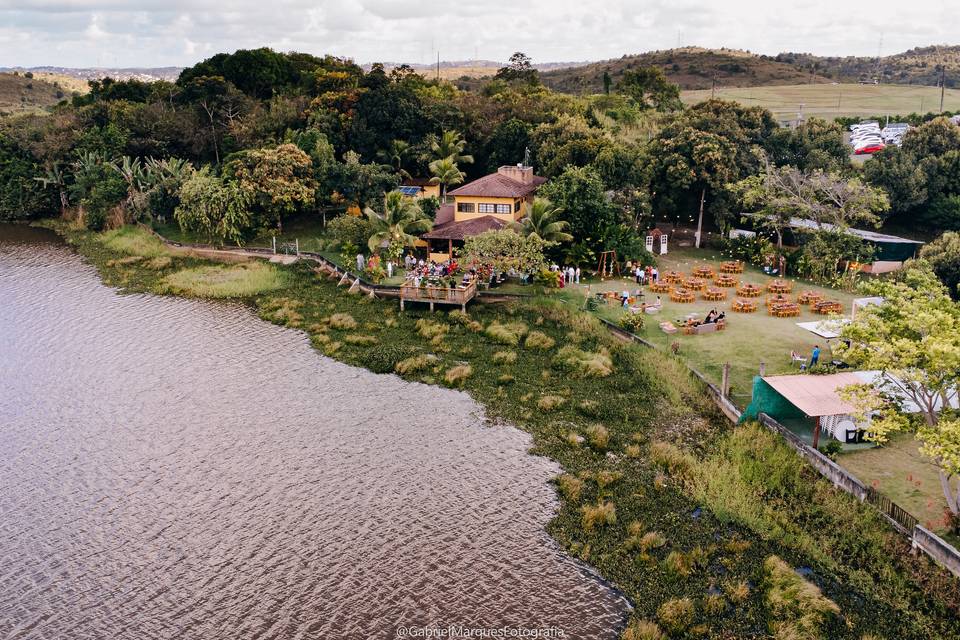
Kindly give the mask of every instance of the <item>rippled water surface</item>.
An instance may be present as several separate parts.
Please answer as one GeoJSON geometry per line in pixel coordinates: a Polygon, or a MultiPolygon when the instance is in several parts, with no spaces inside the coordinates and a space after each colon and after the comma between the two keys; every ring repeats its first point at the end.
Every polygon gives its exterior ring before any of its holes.
{"type": "Polygon", "coordinates": [[[261,322],[242,306],[117,293],[99,282],[95,272],[47,232],[0,224],[0,638],[152,639],[277,638],[393,638],[399,625],[546,626],[560,628],[573,638],[610,638],[627,610],[621,599],[559,551],[543,530],[557,504],[547,480],[559,470],[549,461],[526,454],[530,439],[514,428],[485,425],[480,407],[464,394],[379,376],[326,359],[311,349],[304,335],[261,322]]]}

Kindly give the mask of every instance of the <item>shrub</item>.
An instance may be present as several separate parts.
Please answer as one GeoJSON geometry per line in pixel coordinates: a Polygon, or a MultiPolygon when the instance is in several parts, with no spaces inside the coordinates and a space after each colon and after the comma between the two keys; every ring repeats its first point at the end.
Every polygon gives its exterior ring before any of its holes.
{"type": "Polygon", "coordinates": [[[527,336],[524,344],[527,349],[548,350],[552,348],[555,344],[555,340],[547,335],[539,331],[532,331],[527,336]]]}
{"type": "Polygon", "coordinates": [[[620,480],[624,475],[620,472],[603,470],[596,472],[594,477],[600,493],[604,493],[606,489],[620,480]]]}
{"type": "Polygon", "coordinates": [[[516,362],[518,356],[516,352],[510,351],[499,351],[494,353],[492,357],[493,362],[499,364],[511,364],[516,362]]]}
{"type": "Polygon", "coordinates": [[[397,362],[394,366],[394,371],[401,375],[406,375],[420,371],[428,367],[435,358],[427,354],[422,354],[408,357],[397,362]]]}
{"type": "Polygon", "coordinates": [[[106,247],[118,253],[147,257],[157,257],[168,256],[170,252],[160,239],[139,227],[131,226],[126,226],[100,234],[99,238],[106,247]]]}
{"type": "Polygon", "coordinates": [[[355,247],[365,247],[371,234],[370,223],[366,218],[348,215],[340,215],[327,223],[327,234],[332,237],[336,244],[342,247],[346,245],[351,245],[355,247]]]}
{"type": "Polygon", "coordinates": [[[609,443],[609,432],[603,425],[595,424],[588,427],[586,431],[589,442],[592,447],[599,450],[605,450],[609,443]]]}
{"type": "Polygon", "coordinates": [[[328,323],[331,328],[341,330],[351,330],[357,328],[357,322],[351,315],[344,313],[337,313],[330,316],[328,323]]]}
{"type": "Polygon", "coordinates": [[[465,327],[474,332],[480,332],[484,329],[482,324],[470,318],[468,314],[459,309],[451,311],[448,315],[448,318],[452,321],[465,327]]]}
{"type": "Polygon", "coordinates": [[[600,527],[615,524],[616,520],[616,514],[615,505],[611,502],[603,502],[595,505],[585,505],[581,507],[583,528],[587,531],[592,531],[596,527],[600,527]]]}
{"type": "Polygon", "coordinates": [[[624,451],[627,457],[636,459],[641,457],[642,454],[640,445],[631,444],[626,446],[624,451]]]}
{"type": "Polygon", "coordinates": [[[689,598],[686,597],[682,598],[668,600],[659,606],[657,612],[657,616],[662,625],[671,633],[681,633],[690,627],[693,621],[694,613],[694,602],[689,598]]]}
{"type": "Polygon", "coordinates": [[[621,640],[666,640],[666,637],[658,625],[652,622],[645,620],[634,620],[623,633],[621,640]]]}
{"type": "Polygon", "coordinates": [[[468,364],[453,366],[444,374],[444,381],[447,386],[452,387],[460,387],[473,373],[472,367],[468,364]]]}
{"type": "Polygon", "coordinates": [[[776,637],[793,638],[823,638],[822,627],[829,619],[840,612],[839,607],[823,595],[818,587],[804,579],[782,560],[776,556],[769,556],[764,562],[764,584],[766,591],[764,601],[770,613],[770,630],[776,637]]]}
{"type": "Polygon", "coordinates": [[[830,438],[828,442],[824,446],[820,447],[820,451],[825,455],[832,460],[836,460],[837,456],[841,453],[843,448],[841,443],[837,439],[830,438]]]}
{"type": "Polygon", "coordinates": [[[583,487],[583,482],[578,478],[570,474],[561,474],[556,480],[559,491],[563,497],[572,502],[578,502],[581,495],[583,487]]]}
{"type": "Polygon", "coordinates": [[[661,533],[654,531],[644,534],[638,541],[638,548],[644,552],[663,547],[666,543],[666,538],[661,533]]]}
{"type": "Polygon", "coordinates": [[[625,330],[635,334],[641,331],[644,326],[644,318],[642,315],[629,313],[620,317],[618,321],[618,325],[625,330]]]}
{"type": "Polygon", "coordinates": [[[554,365],[559,369],[571,372],[582,377],[605,377],[610,375],[613,371],[612,359],[605,353],[595,353],[581,350],[570,345],[562,348],[554,358],[554,365]]]}
{"type": "Polygon", "coordinates": [[[558,408],[566,402],[566,399],[560,396],[554,395],[545,395],[540,398],[537,403],[537,406],[540,410],[549,412],[558,408]]]}
{"type": "Polygon", "coordinates": [[[486,328],[485,333],[490,339],[498,343],[510,346],[517,346],[522,338],[527,332],[527,327],[524,323],[518,322],[503,324],[495,321],[486,328]]]}

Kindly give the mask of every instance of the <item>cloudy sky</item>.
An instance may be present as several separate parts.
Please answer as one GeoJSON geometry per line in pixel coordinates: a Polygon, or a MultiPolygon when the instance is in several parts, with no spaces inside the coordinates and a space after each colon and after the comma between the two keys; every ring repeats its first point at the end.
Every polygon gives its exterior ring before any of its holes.
{"type": "Polygon", "coordinates": [[[383,0],[0,0],[0,66],[185,66],[218,52],[261,46],[351,57],[360,62],[383,61],[430,62],[438,49],[443,60],[485,59],[504,60],[515,50],[523,50],[538,62],[592,60],[684,45],[742,48],[757,52],[803,51],[826,55],[893,53],[928,44],[960,43],[960,3],[956,0],[792,0],[457,0],[447,1],[383,0]]]}

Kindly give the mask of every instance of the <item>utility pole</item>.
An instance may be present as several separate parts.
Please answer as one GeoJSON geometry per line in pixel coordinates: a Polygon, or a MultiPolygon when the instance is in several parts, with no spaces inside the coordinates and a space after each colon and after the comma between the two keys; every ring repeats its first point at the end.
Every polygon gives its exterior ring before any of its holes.
{"type": "Polygon", "coordinates": [[[440,58],[439,49],[437,52],[437,56],[436,77],[438,84],[440,80],[440,58]]]}
{"type": "Polygon", "coordinates": [[[944,108],[945,80],[945,69],[946,65],[941,62],[941,76],[940,83],[941,87],[940,102],[940,107],[939,112],[943,114],[944,108]]]}

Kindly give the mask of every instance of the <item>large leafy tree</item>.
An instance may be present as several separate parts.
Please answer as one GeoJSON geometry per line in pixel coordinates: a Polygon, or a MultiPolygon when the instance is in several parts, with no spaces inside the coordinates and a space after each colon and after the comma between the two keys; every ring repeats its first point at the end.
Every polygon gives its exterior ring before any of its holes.
{"type": "Polygon", "coordinates": [[[502,80],[509,82],[519,81],[534,85],[539,84],[539,75],[537,70],[533,67],[532,60],[529,56],[521,52],[516,52],[510,56],[507,66],[500,68],[496,73],[496,78],[502,80]]]}
{"type": "Polygon", "coordinates": [[[659,111],[674,111],[682,108],[679,86],[668,81],[663,70],[657,67],[643,67],[638,69],[624,71],[617,88],[622,93],[630,96],[641,110],[652,109],[659,111]]]}
{"type": "Polygon", "coordinates": [[[816,118],[812,118],[793,128],[785,127],[774,130],[763,145],[772,163],[778,166],[789,165],[808,172],[812,170],[837,171],[849,166],[849,149],[844,140],[844,132],[839,124],[816,118]]]}
{"type": "Polygon", "coordinates": [[[432,221],[424,216],[420,208],[412,199],[404,197],[401,193],[394,191],[387,194],[383,214],[368,207],[364,212],[370,224],[370,235],[368,239],[368,246],[371,252],[385,251],[388,257],[395,260],[401,256],[406,248],[413,247],[419,236],[432,228],[432,221]]]}
{"type": "Polygon", "coordinates": [[[766,161],[764,173],[746,178],[732,185],[731,189],[739,198],[746,210],[758,213],[759,223],[777,236],[777,248],[782,247],[783,232],[788,228],[793,217],[809,219],[822,224],[827,223],[842,229],[856,223],[880,224],[879,214],[889,208],[887,197],[881,190],[864,184],[858,179],[847,180],[835,174],[825,173],[821,171],[806,172],[791,166],[777,167],[766,161]]]}
{"type": "Polygon", "coordinates": [[[737,154],[734,143],[722,136],[712,133],[698,130],[691,126],[684,126],[669,136],[656,141],[652,156],[656,158],[654,168],[654,182],[666,190],[676,192],[693,192],[699,194],[699,209],[697,224],[696,247],[700,246],[703,224],[703,219],[708,193],[717,192],[726,184],[739,175],[736,159],[737,154]]]}
{"type": "Polygon", "coordinates": [[[331,169],[333,182],[340,197],[348,202],[357,204],[362,209],[373,207],[378,209],[382,206],[384,195],[396,188],[399,183],[399,177],[387,166],[375,163],[363,163],[360,156],[354,152],[347,152],[344,156],[344,162],[335,164],[331,169]]]}
{"type": "Polygon", "coordinates": [[[960,129],[947,118],[937,118],[907,132],[900,148],[890,146],[864,165],[864,175],[869,184],[885,189],[891,202],[891,213],[915,226],[925,226],[931,229],[960,229],[960,146],[960,129]]]}
{"type": "Polygon", "coordinates": [[[920,256],[929,263],[936,274],[948,289],[951,296],[955,299],[960,299],[960,233],[954,232],[947,232],[935,240],[927,244],[921,249],[920,256]]]}
{"type": "Polygon", "coordinates": [[[960,418],[954,408],[957,404],[960,376],[960,305],[951,299],[927,264],[910,264],[897,279],[873,281],[864,286],[867,294],[884,296],[884,303],[860,310],[855,320],[844,326],[842,334],[850,346],[841,345],[840,354],[863,369],[877,370],[887,375],[881,385],[856,386],[845,389],[845,396],[857,406],[862,414],[873,413],[868,437],[879,443],[885,443],[893,432],[914,429],[922,444],[921,451],[937,465],[942,489],[949,509],[954,516],[960,515],[960,418]],[[918,413],[919,423],[910,420],[903,410],[909,403],[918,413]]]}
{"type": "Polygon", "coordinates": [[[174,218],[184,231],[196,233],[212,242],[230,242],[240,245],[251,234],[253,227],[248,208],[249,202],[247,193],[234,183],[224,181],[212,174],[209,168],[205,167],[185,180],[178,193],[179,203],[174,212],[174,218]]]}
{"type": "Polygon", "coordinates": [[[234,180],[247,197],[257,216],[257,222],[260,226],[282,228],[283,217],[314,204],[316,186],[310,156],[294,144],[286,143],[275,147],[258,149],[242,152],[226,164],[225,173],[234,180]]]}
{"type": "Polygon", "coordinates": [[[459,254],[466,265],[488,267],[503,272],[513,270],[520,273],[529,274],[541,270],[545,265],[544,251],[546,244],[543,239],[535,235],[521,235],[510,229],[492,230],[467,238],[459,254]]]}
{"type": "Polygon", "coordinates": [[[513,229],[525,236],[536,236],[548,243],[553,244],[573,241],[573,236],[564,230],[570,225],[564,220],[560,219],[560,210],[549,201],[543,198],[535,198],[532,204],[526,204],[523,218],[512,225],[513,229]]]}
{"type": "Polygon", "coordinates": [[[568,167],[561,175],[547,183],[540,190],[541,195],[561,210],[560,218],[568,223],[567,231],[580,242],[584,242],[592,249],[602,249],[600,235],[603,229],[617,222],[617,212],[615,207],[606,199],[603,182],[593,167],[568,167]]]}

